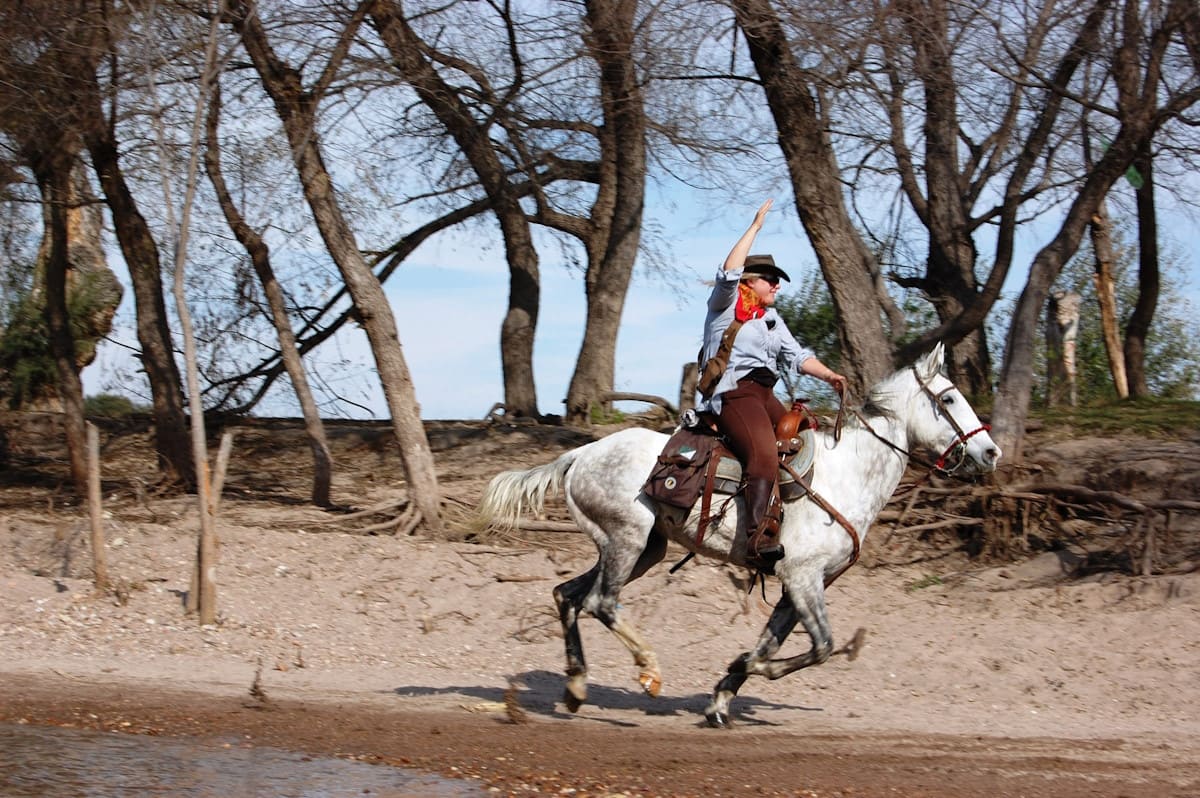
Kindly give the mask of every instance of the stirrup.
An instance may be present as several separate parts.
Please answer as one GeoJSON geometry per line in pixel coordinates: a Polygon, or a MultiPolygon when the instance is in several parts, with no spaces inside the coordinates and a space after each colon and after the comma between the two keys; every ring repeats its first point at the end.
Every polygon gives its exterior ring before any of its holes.
{"type": "Polygon", "coordinates": [[[784,553],[783,547],[777,544],[775,548],[763,552],[755,553],[747,553],[746,558],[746,566],[752,570],[768,575],[774,575],[775,564],[784,558],[784,553]]]}

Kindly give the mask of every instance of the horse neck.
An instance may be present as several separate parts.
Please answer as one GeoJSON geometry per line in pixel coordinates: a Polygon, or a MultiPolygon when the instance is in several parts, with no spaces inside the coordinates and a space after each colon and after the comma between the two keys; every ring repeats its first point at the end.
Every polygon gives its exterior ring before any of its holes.
{"type": "Polygon", "coordinates": [[[839,441],[829,432],[820,432],[819,455],[814,475],[813,488],[833,503],[847,518],[860,527],[859,532],[865,537],[867,528],[895,491],[908,465],[908,435],[903,413],[890,418],[877,416],[868,419],[872,429],[866,429],[860,421],[844,426],[839,441]],[[883,442],[890,442],[896,449],[883,442]]]}

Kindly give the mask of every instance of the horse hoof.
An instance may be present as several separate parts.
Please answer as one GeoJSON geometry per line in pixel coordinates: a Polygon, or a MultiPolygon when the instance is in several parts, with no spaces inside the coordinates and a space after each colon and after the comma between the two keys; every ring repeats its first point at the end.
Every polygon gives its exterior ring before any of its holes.
{"type": "Polygon", "coordinates": [[[722,729],[729,728],[730,724],[729,716],[726,713],[717,711],[706,713],[706,717],[709,727],[722,729]]]}
{"type": "Polygon", "coordinates": [[[660,693],[662,684],[660,676],[652,673],[645,672],[639,675],[639,682],[645,693],[652,697],[658,697],[660,693]]]}
{"type": "Polygon", "coordinates": [[[586,687],[580,688],[576,686],[574,690],[572,684],[568,684],[564,690],[563,698],[563,702],[567,710],[572,713],[576,713],[586,700],[586,687]]]}

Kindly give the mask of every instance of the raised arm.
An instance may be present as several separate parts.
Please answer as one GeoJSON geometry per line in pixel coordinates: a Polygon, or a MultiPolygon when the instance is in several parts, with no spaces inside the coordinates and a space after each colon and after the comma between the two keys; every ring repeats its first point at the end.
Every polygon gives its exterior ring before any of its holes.
{"type": "Polygon", "coordinates": [[[741,269],[758,233],[761,229],[766,215],[773,203],[773,199],[768,199],[760,207],[756,213],[753,221],[750,226],[735,244],[726,259],[723,267],[725,271],[741,269]]]}

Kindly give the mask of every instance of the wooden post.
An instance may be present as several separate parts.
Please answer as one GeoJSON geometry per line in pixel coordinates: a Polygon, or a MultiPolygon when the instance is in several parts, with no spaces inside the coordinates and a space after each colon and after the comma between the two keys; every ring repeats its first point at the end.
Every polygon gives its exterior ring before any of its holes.
{"type": "Polygon", "coordinates": [[[91,529],[91,543],[93,562],[93,573],[95,589],[99,592],[105,591],[109,585],[106,549],[102,519],[101,491],[98,428],[93,424],[87,421],[86,426],[88,478],[88,505],[91,529]]]}
{"type": "Polygon", "coordinates": [[[698,379],[698,365],[694,362],[689,362],[684,365],[682,374],[679,401],[679,412],[681,416],[686,411],[694,408],[694,401],[698,379]]]}
{"type": "MultiPolygon", "coordinates": [[[[200,537],[198,543],[196,565],[192,572],[186,608],[189,613],[201,613],[201,624],[215,622],[216,587],[215,582],[215,569],[219,546],[219,535],[216,530],[216,524],[224,481],[233,442],[233,432],[224,431],[220,442],[215,471],[211,479],[211,485],[207,493],[207,507],[202,507],[201,512],[209,520],[206,525],[202,519],[200,537]],[[202,607],[212,607],[211,611],[202,611],[202,607]]],[[[207,471],[207,457],[204,462],[207,471]]]]}
{"type": "Polygon", "coordinates": [[[1046,396],[1047,406],[1055,406],[1065,397],[1071,407],[1077,406],[1076,342],[1080,312],[1081,296],[1074,292],[1054,291],[1047,300],[1045,331],[1047,354],[1047,385],[1046,396]]]}
{"type": "Polygon", "coordinates": [[[220,505],[222,492],[232,448],[234,434],[227,430],[223,432],[218,451],[212,489],[210,499],[212,503],[211,513],[214,519],[217,517],[220,505]]]}
{"type": "Polygon", "coordinates": [[[1150,577],[1153,573],[1153,563],[1156,551],[1156,541],[1154,515],[1148,510],[1143,520],[1145,525],[1143,555],[1141,566],[1141,575],[1150,577]]]}

